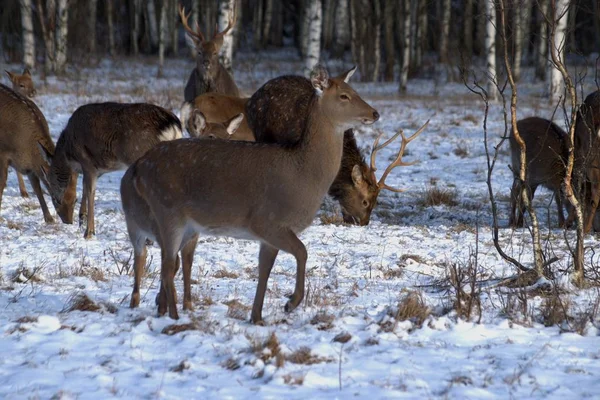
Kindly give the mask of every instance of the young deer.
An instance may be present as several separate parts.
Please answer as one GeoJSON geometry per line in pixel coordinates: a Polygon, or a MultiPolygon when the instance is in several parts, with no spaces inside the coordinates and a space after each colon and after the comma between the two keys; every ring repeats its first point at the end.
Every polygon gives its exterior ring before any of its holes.
{"type": "Polygon", "coordinates": [[[53,202],[63,223],[72,224],[76,195],[77,180],[79,173],[83,173],[83,193],[79,216],[79,220],[81,225],[87,213],[87,225],[84,237],[88,239],[95,235],[94,212],[94,203],[97,178],[105,173],[125,169],[151,148],[160,142],[182,138],[182,132],[179,120],[175,115],[159,106],[144,104],[97,103],[81,106],[73,113],[59,138],[54,156],[48,155],[51,160],[51,168],[48,176],[53,202]]]}
{"type": "MultiPolygon", "coordinates": [[[[286,86],[286,91],[279,91],[277,87],[265,85],[256,92],[247,102],[246,109],[248,124],[252,130],[257,142],[278,143],[287,146],[292,146],[299,142],[309,114],[309,101],[314,90],[309,80],[298,76],[284,76],[279,78],[286,86]]],[[[383,146],[373,152],[371,158],[371,166],[367,165],[358,147],[352,130],[347,130],[344,135],[343,155],[338,173],[328,192],[334,199],[340,203],[344,222],[363,226],[369,223],[372,210],[382,189],[388,189],[394,191],[401,191],[385,185],[385,179],[392,169],[400,165],[411,165],[401,162],[403,146],[398,154],[396,161],[388,166],[383,178],[378,181],[375,176],[375,155],[383,146]]],[[[407,140],[406,144],[418,136],[423,128],[407,140]]],[[[392,142],[388,141],[386,146],[392,142]]]]}
{"type": "MultiPolygon", "coordinates": [[[[33,81],[29,71],[26,67],[21,75],[5,70],[12,84],[13,90],[27,97],[33,98],[36,94],[33,81]]],[[[22,174],[17,171],[16,173],[17,175],[20,193],[22,197],[26,198],[30,197],[28,193],[25,186],[22,174]]]]}
{"type": "MultiPolygon", "coordinates": [[[[306,126],[296,146],[234,141],[185,139],[161,144],[152,149],[130,167],[121,181],[121,195],[128,230],[135,254],[135,278],[131,307],[137,306],[139,301],[139,285],[146,258],[145,242],[148,238],[156,240],[161,246],[161,287],[158,298],[158,311],[161,316],[168,311],[171,318],[178,319],[174,281],[178,251],[182,253],[184,285],[184,309],[191,309],[190,273],[193,254],[199,234],[219,235],[260,241],[258,284],[251,315],[251,322],[262,323],[263,302],[269,276],[278,252],[282,250],[291,254],[296,258],[297,270],[295,290],[285,309],[292,312],[303,299],[307,250],[297,235],[310,225],[326,193],[337,173],[342,155],[343,131],[357,124],[373,124],[380,115],[345,82],[353,70],[331,80],[323,67],[316,66],[311,73],[313,92],[309,102],[309,111],[306,126]]],[[[264,84],[276,87],[283,93],[288,89],[284,80],[277,78],[264,84]]]]}
{"type": "Polygon", "coordinates": [[[233,138],[236,134],[240,126],[244,120],[244,114],[242,113],[235,115],[228,120],[220,123],[208,121],[203,112],[196,108],[193,108],[190,103],[184,103],[180,113],[180,119],[182,127],[186,129],[191,137],[200,138],[216,138],[228,140],[233,138]]]}
{"type": "MultiPolygon", "coordinates": [[[[525,183],[527,188],[530,202],[532,201],[537,187],[541,185],[553,191],[558,213],[559,224],[562,228],[565,223],[563,208],[563,198],[561,187],[566,171],[566,163],[568,155],[568,140],[567,135],[564,131],[551,121],[536,117],[531,117],[517,121],[517,128],[526,145],[527,174],[525,183]]],[[[511,207],[509,219],[509,226],[522,227],[524,210],[521,194],[522,188],[519,177],[520,165],[520,148],[511,130],[509,140],[511,151],[512,170],[514,175],[513,184],[511,190],[511,207]]]]}
{"type": "Polygon", "coordinates": [[[29,99],[6,86],[0,84],[0,205],[6,182],[9,165],[28,177],[42,209],[45,221],[49,223],[53,222],[53,218],[50,213],[44,199],[40,181],[47,185],[45,175],[49,168],[47,160],[43,157],[42,150],[47,154],[53,154],[55,149],[54,144],[50,136],[47,121],[37,106],[29,99]]]}
{"type": "Polygon", "coordinates": [[[179,13],[184,28],[188,34],[188,37],[192,40],[197,51],[196,65],[191,74],[184,90],[184,98],[186,102],[193,102],[196,97],[202,94],[210,92],[215,92],[239,97],[239,90],[233,78],[220,62],[218,55],[223,43],[224,37],[233,27],[235,23],[235,17],[233,14],[224,31],[215,33],[211,40],[206,41],[197,22],[196,25],[196,31],[189,27],[188,20],[190,14],[186,15],[184,9],[180,4],[179,9],[179,13]]]}

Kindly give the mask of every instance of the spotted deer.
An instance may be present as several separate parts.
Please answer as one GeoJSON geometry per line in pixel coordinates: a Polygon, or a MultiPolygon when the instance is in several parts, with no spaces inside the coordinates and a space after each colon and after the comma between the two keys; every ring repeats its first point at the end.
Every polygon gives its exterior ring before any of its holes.
{"type": "Polygon", "coordinates": [[[180,4],[179,13],[183,26],[188,35],[188,37],[193,43],[197,51],[196,62],[196,66],[193,70],[184,89],[184,97],[185,101],[191,103],[199,95],[210,92],[215,92],[239,97],[239,91],[232,76],[219,61],[219,52],[223,44],[224,37],[233,27],[235,23],[235,15],[232,14],[227,26],[222,32],[216,31],[211,40],[206,41],[198,24],[196,22],[196,30],[189,27],[188,19],[191,13],[186,15],[185,10],[180,4]]]}
{"type": "MultiPolygon", "coordinates": [[[[157,241],[161,248],[161,286],[158,297],[158,313],[163,316],[167,311],[171,318],[178,319],[174,281],[178,252],[181,252],[184,286],[183,307],[187,310],[192,308],[190,284],[192,260],[199,234],[224,236],[260,241],[258,283],[250,320],[257,324],[263,323],[262,308],[269,275],[280,249],[295,256],[297,267],[295,290],[285,307],[288,312],[294,310],[304,297],[305,270],[308,252],[298,235],[311,224],[323,198],[338,172],[342,155],[343,131],[359,124],[371,124],[379,119],[379,114],[358,95],[346,82],[352,70],[332,79],[323,67],[317,65],[311,72],[312,94],[309,101],[307,121],[298,143],[292,147],[274,143],[187,139],[163,143],[150,150],[127,170],[121,182],[121,194],[127,227],[134,250],[135,281],[131,301],[132,308],[138,306],[140,280],[146,257],[145,241],[149,239],[157,241]]],[[[284,79],[277,78],[267,83],[283,92],[288,89],[284,79]]]]}
{"type": "MultiPolygon", "coordinates": [[[[313,90],[311,83],[308,79],[297,76],[284,76],[279,79],[286,84],[286,91],[279,91],[278,87],[267,83],[255,93],[247,102],[246,109],[248,123],[258,142],[277,143],[292,147],[299,141],[308,117],[310,96],[313,90]]],[[[373,150],[371,157],[371,165],[367,164],[359,149],[355,139],[353,130],[346,131],[344,135],[343,155],[338,173],[328,192],[340,205],[344,222],[363,226],[369,223],[371,214],[380,193],[384,189],[398,192],[403,191],[386,185],[385,181],[391,170],[398,166],[411,164],[401,161],[405,146],[424,130],[425,126],[407,139],[402,132],[404,142],[394,161],[386,169],[381,179],[375,177],[375,160],[377,152],[393,141],[387,141],[385,145],[373,150]]],[[[354,69],[345,78],[350,79],[354,69]]]]}
{"type": "MultiPolygon", "coordinates": [[[[531,117],[517,121],[517,128],[526,146],[527,175],[525,183],[530,202],[533,198],[538,186],[546,187],[554,193],[554,197],[557,207],[559,225],[564,227],[565,221],[563,207],[564,197],[561,190],[561,185],[565,177],[568,152],[568,140],[566,132],[549,120],[536,117],[531,117]]],[[[515,132],[511,131],[509,138],[511,153],[512,170],[514,175],[513,184],[511,188],[509,226],[519,227],[523,226],[524,209],[522,195],[522,183],[519,178],[520,170],[520,148],[514,136],[515,132]]]]}
{"type": "Polygon", "coordinates": [[[23,95],[5,86],[0,84],[0,205],[2,200],[2,195],[6,186],[8,167],[12,166],[21,174],[27,175],[40,204],[46,222],[50,223],[54,221],[45,201],[40,182],[48,187],[48,183],[45,177],[49,169],[49,165],[44,155],[54,153],[55,147],[50,135],[47,122],[43,114],[33,102],[23,95]]]}
{"type": "Polygon", "coordinates": [[[220,123],[208,121],[203,112],[188,103],[184,103],[180,113],[180,118],[183,128],[185,128],[191,137],[200,138],[216,138],[230,140],[235,136],[240,126],[244,120],[244,114],[242,113],[235,115],[228,120],[220,123]]]}
{"type": "Polygon", "coordinates": [[[79,215],[80,226],[87,217],[87,224],[84,236],[88,240],[95,234],[94,205],[97,178],[105,173],[125,169],[151,148],[160,142],[182,138],[181,125],[178,118],[170,112],[156,105],[141,103],[125,104],[108,102],[102,103],[88,104],[80,107],[73,113],[58,140],[55,155],[48,154],[51,164],[48,179],[53,202],[63,223],[72,224],[76,197],[76,189],[78,174],[83,173],[83,193],[79,215]]]}
{"type": "MultiPolygon", "coordinates": [[[[27,97],[34,98],[37,92],[36,92],[30,71],[26,68],[25,68],[22,74],[11,73],[9,70],[5,70],[12,84],[12,88],[17,92],[27,97]]],[[[20,193],[23,198],[28,198],[29,196],[24,183],[23,176],[17,171],[16,173],[17,175],[20,193]]]]}

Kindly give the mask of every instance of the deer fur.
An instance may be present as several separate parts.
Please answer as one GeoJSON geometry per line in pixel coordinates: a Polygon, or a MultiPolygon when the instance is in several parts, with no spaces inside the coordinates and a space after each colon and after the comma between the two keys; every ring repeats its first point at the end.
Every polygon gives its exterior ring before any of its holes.
{"type": "MultiPolygon", "coordinates": [[[[193,109],[200,111],[208,123],[223,123],[226,121],[230,121],[241,114],[244,114],[245,106],[248,98],[242,98],[216,93],[206,93],[195,98],[192,104],[185,102],[180,115],[182,126],[187,129],[188,125],[188,119],[193,109]],[[184,106],[186,111],[190,111],[184,113],[184,106]]],[[[240,124],[235,130],[234,134],[227,137],[222,137],[233,140],[254,141],[254,135],[250,129],[247,122],[247,118],[243,117],[240,124]]],[[[192,133],[188,131],[192,137],[192,133]]]]}
{"type": "MultiPolygon", "coordinates": [[[[527,175],[525,183],[528,188],[527,192],[531,203],[538,185],[544,186],[553,192],[557,208],[559,223],[561,227],[565,224],[563,209],[563,203],[564,197],[560,189],[566,173],[566,165],[568,154],[568,138],[566,132],[549,120],[536,117],[531,117],[517,121],[517,128],[526,146],[527,175]]],[[[512,169],[514,176],[513,184],[511,190],[511,208],[509,220],[509,226],[522,227],[524,210],[523,201],[521,197],[521,182],[519,178],[520,164],[520,148],[512,131],[509,138],[511,153],[512,169]]]]}
{"type": "Polygon", "coordinates": [[[191,137],[200,138],[207,138],[212,139],[217,138],[227,140],[233,140],[232,138],[236,136],[237,132],[244,120],[244,114],[242,113],[235,115],[228,120],[220,123],[208,121],[203,112],[196,108],[192,108],[192,105],[185,102],[181,110],[180,118],[182,125],[188,132],[191,137]]]}
{"type": "MultiPolygon", "coordinates": [[[[184,139],[161,144],[150,150],[127,170],[121,182],[121,194],[126,221],[135,256],[135,280],[131,306],[136,307],[139,301],[139,284],[146,256],[146,239],[156,240],[161,246],[161,287],[158,298],[158,311],[161,316],[168,311],[170,318],[178,318],[174,280],[178,252],[182,252],[184,283],[184,309],[191,309],[190,275],[193,254],[199,234],[233,237],[260,241],[258,286],[252,310],[251,322],[262,323],[262,308],[269,275],[279,250],[290,253],[296,258],[297,270],[295,291],[284,309],[291,312],[303,299],[307,250],[297,235],[310,225],[327,191],[338,172],[342,154],[343,131],[358,124],[373,124],[380,116],[344,81],[351,71],[331,80],[323,67],[316,66],[310,75],[313,88],[306,125],[296,146],[234,141],[184,139]],[[347,94],[348,100],[340,100],[340,94],[347,94]]],[[[281,92],[288,90],[285,82],[277,78],[264,85],[277,86],[281,92]]]]}
{"type": "Polygon", "coordinates": [[[88,104],[80,107],[73,113],[58,140],[55,154],[51,159],[51,168],[48,176],[53,202],[63,223],[72,224],[76,198],[76,186],[79,173],[83,173],[83,193],[79,216],[81,225],[87,213],[87,225],[84,237],[88,239],[95,235],[94,208],[96,181],[104,173],[125,169],[155,145],[161,142],[182,138],[181,126],[178,118],[170,112],[158,106],[143,103],[125,104],[108,102],[104,103],[88,104]]]}
{"type": "MultiPolygon", "coordinates": [[[[296,76],[285,76],[278,78],[288,88],[282,92],[275,92],[276,88],[266,85],[259,89],[247,102],[246,111],[249,126],[258,142],[277,143],[287,146],[292,146],[298,142],[305,126],[309,108],[310,97],[314,89],[308,79],[296,76]]],[[[376,202],[379,191],[372,175],[371,170],[360,153],[352,129],[344,133],[344,142],[343,153],[340,169],[329,191],[329,195],[340,203],[344,222],[361,225],[365,225],[369,223],[372,210],[376,202]]]]}
{"type": "Polygon", "coordinates": [[[49,133],[48,125],[44,116],[37,106],[28,98],[6,86],[0,84],[0,205],[7,180],[8,167],[12,166],[21,174],[27,175],[40,204],[46,222],[50,223],[54,221],[49,211],[44,198],[40,182],[49,187],[45,176],[49,168],[49,165],[43,154],[54,154],[55,147],[49,133]]]}

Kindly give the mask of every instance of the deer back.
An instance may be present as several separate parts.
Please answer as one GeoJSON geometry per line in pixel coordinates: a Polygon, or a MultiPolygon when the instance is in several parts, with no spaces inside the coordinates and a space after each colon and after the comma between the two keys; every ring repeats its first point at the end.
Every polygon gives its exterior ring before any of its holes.
{"type": "Polygon", "coordinates": [[[6,72],[12,84],[12,88],[16,91],[27,97],[35,97],[36,93],[33,80],[31,75],[27,67],[22,74],[11,73],[10,71],[6,70],[6,72]]]}

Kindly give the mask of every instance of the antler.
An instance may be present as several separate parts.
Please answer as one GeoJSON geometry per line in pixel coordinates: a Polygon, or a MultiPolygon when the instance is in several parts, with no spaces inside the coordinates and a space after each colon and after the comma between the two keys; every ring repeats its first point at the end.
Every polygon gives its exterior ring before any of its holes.
{"type": "Polygon", "coordinates": [[[188,19],[191,14],[191,12],[186,15],[185,16],[185,11],[184,7],[180,4],[179,5],[179,14],[181,18],[182,22],[184,28],[191,37],[194,38],[199,39],[202,44],[205,40],[200,28],[197,22],[196,21],[195,27],[196,25],[196,31],[189,27],[188,20],[188,19]]]}
{"type": "Polygon", "coordinates": [[[228,24],[226,28],[221,32],[218,32],[218,24],[215,28],[215,32],[212,40],[224,37],[233,27],[236,21],[236,16],[235,12],[236,6],[235,2],[234,2],[229,18],[228,24]]]}
{"type": "Polygon", "coordinates": [[[379,146],[379,141],[383,134],[383,132],[379,134],[374,143],[370,159],[371,169],[373,176],[373,181],[376,181],[379,189],[386,189],[395,192],[402,192],[405,190],[391,187],[384,183],[389,173],[397,166],[407,166],[415,164],[418,161],[410,162],[406,162],[402,161],[403,154],[407,145],[424,131],[430,121],[428,120],[419,130],[409,137],[406,138],[402,129],[401,129],[391,138],[379,146]],[[375,162],[377,152],[388,145],[399,136],[401,136],[402,140],[400,148],[395,159],[385,170],[381,178],[377,181],[375,174],[376,169],[375,162]]]}

